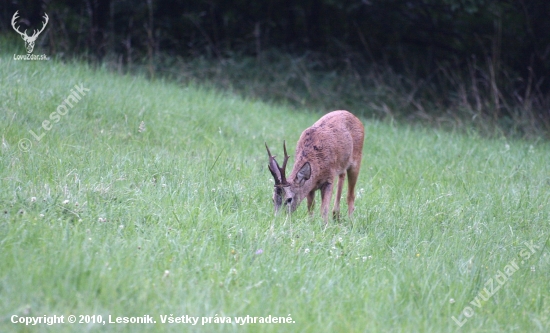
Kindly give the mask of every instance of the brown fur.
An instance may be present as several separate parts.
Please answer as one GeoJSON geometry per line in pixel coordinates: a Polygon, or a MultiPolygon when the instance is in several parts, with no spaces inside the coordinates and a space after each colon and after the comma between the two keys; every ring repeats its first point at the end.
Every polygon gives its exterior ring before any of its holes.
{"type": "MultiPolygon", "coordinates": [[[[314,195],[316,190],[321,190],[321,213],[326,224],[328,220],[328,214],[333,188],[333,182],[338,176],[338,184],[333,213],[334,218],[339,218],[340,201],[343,184],[346,173],[348,177],[348,213],[350,217],[354,209],[354,190],[361,164],[364,135],[364,128],[360,120],[348,111],[339,110],[328,113],[303,132],[296,146],[294,167],[289,177],[282,177],[285,181],[277,183],[277,178],[273,172],[276,182],[274,194],[274,204],[277,212],[281,205],[286,205],[289,212],[293,212],[307,196],[308,210],[312,214],[314,203],[314,195]]],[[[282,171],[284,176],[284,167],[282,171]]]]}

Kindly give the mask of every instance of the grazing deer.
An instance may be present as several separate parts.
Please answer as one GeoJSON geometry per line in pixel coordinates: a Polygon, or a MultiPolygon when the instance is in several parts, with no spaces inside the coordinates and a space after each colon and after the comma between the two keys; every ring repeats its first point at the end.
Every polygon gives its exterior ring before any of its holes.
{"type": "Polygon", "coordinates": [[[343,184],[346,172],[348,176],[348,191],[347,200],[349,217],[354,210],[354,189],[359,173],[361,163],[364,134],[364,128],[360,120],[348,111],[341,110],[328,113],[302,133],[296,147],[295,156],[295,164],[287,181],[285,174],[286,165],[289,157],[286,150],[286,143],[284,143],[284,162],[281,168],[266,145],[269,161],[268,167],[275,180],[273,199],[276,215],[284,204],[289,213],[293,213],[306,196],[309,214],[313,213],[315,190],[321,190],[321,213],[326,225],[328,221],[328,212],[333,189],[333,182],[338,176],[338,186],[332,215],[335,219],[339,218],[340,201],[343,184]]]}
{"type": "Polygon", "coordinates": [[[18,15],[18,11],[16,11],[12,18],[12,19],[11,23],[14,30],[21,35],[22,39],[25,41],[25,45],[28,54],[32,53],[34,48],[35,42],[38,37],[42,32],[45,28],[49,20],[49,18],[47,14],[46,13],[43,17],[45,20],[41,29],[37,31],[38,30],[34,30],[32,36],[28,36],[26,33],[26,29],[23,33],[19,31],[19,26],[16,27],[16,22],[19,17],[18,15]]]}

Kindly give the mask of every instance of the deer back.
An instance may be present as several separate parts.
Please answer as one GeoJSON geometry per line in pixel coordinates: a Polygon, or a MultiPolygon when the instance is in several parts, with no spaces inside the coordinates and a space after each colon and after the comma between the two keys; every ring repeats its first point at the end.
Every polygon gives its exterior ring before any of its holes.
{"type": "Polygon", "coordinates": [[[294,193],[298,204],[310,191],[318,189],[326,183],[333,181],[336,176],[342,174],[353,164],[361,161],[364,134],[364,128],[360,120],[348,111],[339,110],[328,113],[302,133],[296,147],[294,167],[288,179],[291,183],[291,189],[294,193]]]}

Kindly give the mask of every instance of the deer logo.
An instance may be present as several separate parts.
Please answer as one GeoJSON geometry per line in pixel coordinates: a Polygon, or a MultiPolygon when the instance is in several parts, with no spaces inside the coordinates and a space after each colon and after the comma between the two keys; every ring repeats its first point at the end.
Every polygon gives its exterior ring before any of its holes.
{"type": "Polygon", "coordinates": [[[289,178],[284,174],[289,157],[284,142],[284,160],[281,168],[266,145],[269,161],[268,167],[275,181],[273,199],[276,215],[284,205],[288,213],[294,212],[303,199],[307,197],[308,210],[311,215],[315,197],[315,191],[320,190],[321,194],[321,213],[326,225],[328,221],[328,214],[333,188],[333,182],[338,176],[338,186],[332,215],[335,219],[339,218],[340,200],[346,173],[348,177],[348,191],[347,195],[348,215],[351,216],[354,209],[354,189],[359,173],[362,157],[362,152],[364,137],[364,128],[360,120],[348,111],[339,110],[328,113],[310,127],[303,131],[297,144],[295,155],[295,163],[289,178]]]}
{"type": "Polygon", "coordinates": [[[12,18],[11,24],[15,31],[20,34],[22,38],[25,42],[25,46],[28,54],[32,53],[35,45],[35,41],[45,28],[49,20],[48,14],[44,14],[43,18],[45,19],[45,20],[42,27],[39,31],[35,30],[34,31],[31,37],[26,34],[26,30],[23,32],[19,31],[19,26],[16,27],[16,22],[19,17],[18,15],[18,11],[16,11],[12,18]]]}

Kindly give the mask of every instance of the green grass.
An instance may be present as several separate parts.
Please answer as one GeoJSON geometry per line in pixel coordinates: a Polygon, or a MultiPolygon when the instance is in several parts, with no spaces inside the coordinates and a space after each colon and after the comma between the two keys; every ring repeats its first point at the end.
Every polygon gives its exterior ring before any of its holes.
{"type": "Polygon", "coordinates": [[[372,332],[546,332],[550,330],[550,253],[548,249],[550,185],[550,146],[545,142],[507,141],[365,120],[365,143],[354,218],[329,223],[326,230],[318,211],[309,219],[304,203],[294,215],[274,218],[271,198],[272,184],[263,143],[268,142],[275,154],[281,155],[283,139],[292,147],[302,131],[336,104],[316,113],[267,104],[191,84],[183,86],[131,76],[122,76],[76,64],[13,61],[8,54],[0,59],[0,126],[2,136],[0,162],[0,332],[372,332]],[[10,323],[13,316],[72,315],[153,316],[158,324],[69,324],[30,326],[10,323]],[[493,296],[478,307],[470,304],[486,285],[513,260],[520,266],[493,296]],[[39,129],[77,84],[91,90],[47,131],[39,129]],[[232,318],[232,324],[161,324],[160,315],[232,318]],[[294,323],[237,325],[233,317],[291,316],[294,323]],[[530,241],[540,247],[528,258],[519,256],[530,241]],[[470,319],[461,314],[468,305],[475,311],[470,319]],[[29,130],[44,136],[37,142],[29,130]],[[452,317],[465,322],[460,329],[452,317]],[[25,137],[27,146],[18,146],[25,137]]]}

